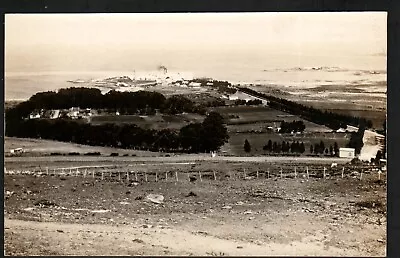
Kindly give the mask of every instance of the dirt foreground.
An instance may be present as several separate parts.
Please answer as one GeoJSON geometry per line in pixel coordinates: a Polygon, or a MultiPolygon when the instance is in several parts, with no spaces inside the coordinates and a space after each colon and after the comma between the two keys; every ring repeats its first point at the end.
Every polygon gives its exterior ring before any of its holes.
{"type": "MultiPolygon", "coordinates": [[[[102,181],[98,178],[51,175],[39,175],[5,174],[5,255],[183,255],[242,256],[246,255],[269,256],[386,256],[386,184],[382,181],[376,181],[376,174],[366,173],[361,180],[355,176],[348,175],[343,179],[339,176],[327,178],[306,178],[300,174],[298,178],[281,178],[277,176],[242,179],[236,178],[223,178],[219,180],[190,180],[147,182],[142,180],[129,182],[110,177],[102,181]],[[148,194],[160,194],[164,199],[159,205],[147,199],[148,194]]],[[[234,165],[224,164],[218,165],[234,170],[234,165]]]]}

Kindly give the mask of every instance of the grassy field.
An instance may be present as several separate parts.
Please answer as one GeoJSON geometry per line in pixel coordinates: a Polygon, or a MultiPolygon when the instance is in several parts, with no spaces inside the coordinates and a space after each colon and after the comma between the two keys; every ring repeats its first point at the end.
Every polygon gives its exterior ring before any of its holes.
{"type": "Polygon", "coordinates": [[[230,133],[230,137],[229,142],[222,147],[221,150],[234,155],[261,155],[269,153],[263,150],[263,146],[267,144],[269,140],[274,141],[281,143],[283,141],[289,142],[296,141],[303,142],[305,146],[305,155],[309,154],[310,146],[320,142],[322,139],[327,149],[331,145],[333,146],[336,141],[339,147],[345,147],[348,142],[350,138],[350,135],[345,133],[309,133],[297,135],[286,134],[282,134],[282,135],[271,132],[272,133],[230,133]],[[244,150],[244,143],[247,138],[252,148],[251,152],[247,154],[244,150]]]}
{"type": "Polygon", "coordinates": [[[170,129],[179,129],[184,126],[190,123],[198,122],[202,122],[204,120],[204,116],[196,114],[185,114],[171,115],[158,114],[151,116],[127,115],[121,115],[117,116],[113,115],[92,116],[90,123],[94,125],[98,125],[107,123],[122,124],[135,124],[145,129],[155,129],[157,130],[169,128],[170,129]]]}
{"type": "Polygon", "coordinates": [[[142,156],[153,156],[157,154],[150,152],[137,150],[133,150],[113,148],[106,147],[92,146],[70,143],[39,139],[21,138],[9,137],[5,137],[4,148],[5,156],[11,155],[10,152],[11,149],[22,148],[27,152],[21,155],[36,156],[48,155],[54,153],[67,154],[71,152],[77,152],[82,155],[86,153],[93,152],[99,152],[103,155],[108,156],[112,153],[116,152],[122,155],[127,154],[131,156],[133,155],[142,156]]]}
{"type": "Polygon", "coordinates": [[[255,129],[261,127],[259,126],[266,128],[275,124],[279,126],[281,121],[290,122],[295,120],[299,121],[299,120],[303,121],[306,127],[305,132],[329,132],[332,130],[325,126],[316,124],[287,113],[264,106],[232,106],[230,107],[218,107],[210,109],[218,112],[224,116],[228,125],[233,125],[237,126],[236,128],[230,127],[234,131],[241,131],[241,126],[246,124],[246,128],[253,124],[255,129]]]}

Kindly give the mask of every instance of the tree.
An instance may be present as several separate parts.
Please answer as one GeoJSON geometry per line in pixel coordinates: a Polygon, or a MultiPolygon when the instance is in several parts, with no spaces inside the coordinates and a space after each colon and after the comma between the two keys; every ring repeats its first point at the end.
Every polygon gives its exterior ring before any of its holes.
{"type": "Polygon", "coordinates": [[[328,148],[325,148],[325,154],[326,156],[329,152],[328,148]]]}
{"type": "Polygon", "coordinates": [[[382,159],[382,153],[379,149],[378,151],[375,158],[375,162],[378,166],[380,163],[380,159],[382,159]]]}
{"type": "Polygon", "coordinates": [[[334,149],[334,154],[335,156],[339,156],[339,148],[337,142],[334,143],[333,151],[334,149]]]}
{"type": "Polygon", "coordinates": [[[330,145],[329,150],[330,155],[333,156],[333,149],[332,145],[330,145]]]}
{"type": "Polygon", "coordinates": [[[354,148],[356,154],[360,154],[362,148],[364,144],[363,142],[363,138],[365,130],[365,121],[361,119],[360,126],[357,132],[355,132],[351,133],[351,136],[349,141],[347,145],[347,147],[354,148]]]}
{"type": "Polygon", "coordinates": [[[311,143],[310,148],[310,153],[312,154],[314,151],[313,145],[311,143]]]}
{"type": "Polygon", "coordinates": [[[274,140],[272,147],[272,152],[277,152],[277,144],[274,140]]]}
{"type": "Polygon", "coordinates": [[[324,143],[321,139],[319,146],[319,153],[322,154],[324,153],[325,147],[324,143]]]}
{"type": "Polygon", "coordinates": [[[219,113],[215,112],[210,112],[204,120],[202,124],[202,138],[204,149],[204,151],[215,151],[219,149],[222,145],[228,142],[229,136],[226,128],[224,124],[224,119],[219,113]]]}
{"type": "Polygon", "coordinates": [[[319,154],[320,152],[320,147],[318,143],[317,142],[314,146],[314,152],[315,154],[319,154]]]}
{"type": "Polygon", "coordinates": [[[267,145],[267,149],[268,151],[272,151],[272,142],[273,141],[269,140],[267,145]]]}
{"type": "Polygon", "coordinates": [[[244,151],[248,153],[251,151],[251,146],[247,139],[246,138],[244,145],[244,151]]]}
{"type": "Polygon", "coordinates": [[[305,151],[305,146],[303,142],[301,142],[299,152],[303,154],[305,151]]]}

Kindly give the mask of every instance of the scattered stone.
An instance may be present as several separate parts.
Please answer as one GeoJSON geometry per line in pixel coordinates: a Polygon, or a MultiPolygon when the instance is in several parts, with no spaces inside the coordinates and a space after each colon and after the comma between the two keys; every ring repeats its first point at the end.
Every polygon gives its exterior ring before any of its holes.
{"type": "Polygon", "coordinates": [[[223,206],[222,209],[232,209],[232,207],[230,206],[223,206]]]}
{"type": "Polygon", "coordinates": [[[243,249],[243,246],[237,246],[237,249],[243,249]]]}
{"type": "Polygon", "coordinates": [[[45,199],[35,202],[35,204],[33,205],[38,206],[47,208],[48,207],[57,206],[56,204],[45,199]]]}
{"type": "Polygon", "coordinates": [[[145,224],[141,227],[146,228],[152,228],[153,226],[149,224],[145,224]]]}
{"type": "Polygon", "coordinates": [[[386,242],[382,239],[377,239],[378,242],[382,243],[386,242]]]}
{"type": "Polygon", "coordinates": [[[59,229],[57,229],[57,232],[62,233],[64,233],[64,231],[59,229]]]}
{"type": "Polygon", "coordinates": [[[189,194],[185,196],[188,197],[193,197],[191,196],[196,197],[197,195],[197,194],[191,191],[190,193],[189,191],[189,194]]]}
{"type": "Polygon", "coordinates": [[[111,210],[93,210],[90,212],[95,213],[102,213],[111,212],[111,210]]]}
{"type": "Polygon", "coordinates": [[[132,240],[132,242],[139,243],[143,244],[145,242],[143,240],[136,238],[132,240]]]}
{"type": "Polygon", "coordinates": [[[153,194],[149,194],[148,196],[147,194],[146,200],[148,200],[152,202],[157,204],[161,204],[163,202],[164,198],[164,196],[162,195],[153,194]]]}
{"type": "Polygon", "coordinates": [[[245,215],[250,214],[254,213],[253,212],[249,210],[244,212],[245,215]]]}

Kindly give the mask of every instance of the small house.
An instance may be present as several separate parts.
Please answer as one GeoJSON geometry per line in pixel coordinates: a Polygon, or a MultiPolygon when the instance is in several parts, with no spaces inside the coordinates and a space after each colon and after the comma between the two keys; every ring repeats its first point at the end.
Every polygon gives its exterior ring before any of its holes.
{"type": "Polygon", "coordinates": [[[340,148],[339,151],[339,157],[344,158],[351,158],[351,159],[355,157],[355,149],[353,148],[340,148]]]}

